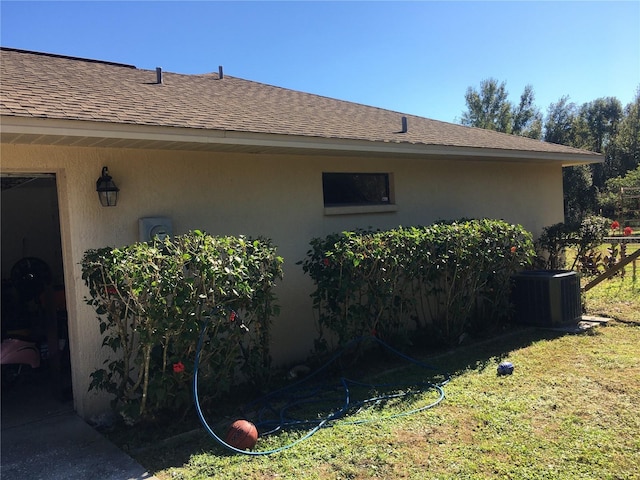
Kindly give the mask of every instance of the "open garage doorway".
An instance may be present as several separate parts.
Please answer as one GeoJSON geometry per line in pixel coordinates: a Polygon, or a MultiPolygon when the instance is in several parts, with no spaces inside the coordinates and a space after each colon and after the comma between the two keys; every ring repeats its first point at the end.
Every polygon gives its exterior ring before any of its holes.
{"type": "Polygon", "coordinates": [[[29,417],[38,418],[73,407],[72,400],[71,375],[59,213],[55,174],[1,174],[1,178],[1,266],[2,280],[1,311],[2,343],[0,355],[2,359],[2,417],[3,429],[8,423],[29,417]]]}

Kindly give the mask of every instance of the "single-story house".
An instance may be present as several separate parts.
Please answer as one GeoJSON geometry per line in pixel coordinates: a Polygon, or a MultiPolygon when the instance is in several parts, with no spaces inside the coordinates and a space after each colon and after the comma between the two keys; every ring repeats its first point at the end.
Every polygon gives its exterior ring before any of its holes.
{"type": "Polygon", "coordinates": [[[95,312],[84,303],[87,290],[81,278],[80,260],[87,249],[129,244],[145,238],[140,226],[178,234],[197,229],[216,235],[264,236],[271,238],[285,260],[284,279],[276,289],[282,313],[274,321],[271,350],[276,364],[300,361],[310,353],[316,333],[311,301],[312,282],[295,263],[303,259],[312,238],[349,229],[426,225],[441,219],[488,217],[518,223],[537,235],[543,227],[563,220],[562,167],[603,161],[599,154],[525,138],[453,124],[283,88],[231,76],[221,71],[192,75],[140,69],[130,65],[7,48],[1,48],[2,285],[11,281],[11,268],[24,257],[39,257],[50,267],[54,284],[65,294],[73,397],[77,412],[86,418],[103,406],[102,399],[88,389],[91,372],[100,367],[105,356],[95,312]],[[95,189],[104,166],[120,190],[116,207],[102,207],[95,189]]]}

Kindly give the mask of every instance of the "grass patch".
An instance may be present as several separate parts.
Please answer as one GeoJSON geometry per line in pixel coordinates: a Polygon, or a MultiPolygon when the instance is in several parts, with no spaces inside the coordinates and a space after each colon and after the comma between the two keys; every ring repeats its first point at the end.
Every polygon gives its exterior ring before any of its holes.
{"type": "Polygon", "coordinates": [[[454,371],[453,380],[445,387],[447,399],[438,406],[415,415],[359,425],[339,425],[321,430],[311,438],[284,452],[264,457],[250,457],[229,454],[205,435],[199,432],[162,446],[138,452],[133,456],[161,479],[248,478],[266,479],[383,478],[529,478],[594,478],[639,478],[636,472],[640,471],[640,369],[636,347],[640,342],[640,327],[614,322],[589,334],[566,335],[544,330],[526,329],[497,340],[467,347],[438,359],[454,371]],[[497,377],[495,366],[504,358],[515,363],[513,376],[497,377]]]}
{"type": "MultiPolygon", "coordinates": [[[[165,441],[140,439],[128,449],[132,456],[162,480],[177,479],[365,479],[375,478],[448,479],[526,478],[531,479],[640,479],[640,366],[638,350],[640,343],[640,280],[632,280],[632,266],[628,266],[625,277],[615,277],[600,284],[585,294],[587,314],[613,317],[617,320],[577,335],[542,329],[513,327],[501,337],[468,345],[430,358],[424,351],[413,354],[453,374],[452,379],[445,387],[446,399],[436,407],[416,414],[356,425],[342,422],[320,431],[291,449],[273,455],[258,457],[231,454],[206,435],[191,416],[183,420],[183,429],[192,431],[165,441]],[[496,367],[501,360],[512,361],[516,368],[512,376],[497,376],[496,367]]],[[[378,382],[390,379],[398,383],[414,384],[425,380],[425,371],[415,367],[405,367],[402,361],[380,362],[378,355],[363,367],[367,377],[378,382]]],[[[350,415],[348,420],[364,420],[426,404],[434,398],[433,391],[427,391],[387,405],[363,409],[350,415]]],[[[284,444],[298,434],[284,433],[270,440],[260,439],[257,449],[261,450],[284,444]]],[[[220,421],[219,428],[234,419],[233,413],[226,411],[210,421],[220,421]]]]}

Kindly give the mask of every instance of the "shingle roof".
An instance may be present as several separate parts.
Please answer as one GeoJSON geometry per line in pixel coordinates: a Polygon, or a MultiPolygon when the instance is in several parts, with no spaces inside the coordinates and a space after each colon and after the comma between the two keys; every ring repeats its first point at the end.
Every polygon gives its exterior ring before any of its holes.
{"type": "Polygon", "coordinates": [[[163,84],[156,83],[156,71],[140,69],[127,65],[12,49],[1,48],[0,113],[4,117],[18,117],[105,122],[113,124],[176,127],[201,130],[245,132],[318,138],[367,141],[376,143],[463,147],[585,156],[593,155],[596,162],[599,156],[594,153],[516,136],[453,124],[269,85],[216,73],[191,75],[163,72],[163,84]],[[401,133],[403,116],[407,118],[408,132],[401,133]]]}

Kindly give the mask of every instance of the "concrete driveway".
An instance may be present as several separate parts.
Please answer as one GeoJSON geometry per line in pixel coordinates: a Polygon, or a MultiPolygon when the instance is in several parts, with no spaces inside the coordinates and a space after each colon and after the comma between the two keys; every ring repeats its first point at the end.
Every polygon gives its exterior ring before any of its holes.
{"type": "Polygon", "coordinates": [[[72,401],[62,402],[42,394],[41,389],[28,385],[21,385],[16,388],[2,389],[2,409],[0,443],[0,478],[16,480],[87,480],[150,480],[156,478],[74,413],[72,401]]]}

